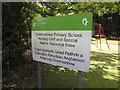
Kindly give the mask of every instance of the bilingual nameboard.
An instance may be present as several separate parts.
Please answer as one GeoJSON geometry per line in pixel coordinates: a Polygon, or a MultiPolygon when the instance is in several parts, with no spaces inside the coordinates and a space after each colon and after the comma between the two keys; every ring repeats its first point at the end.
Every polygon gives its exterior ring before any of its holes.
{"type": "Polygon", "coordinates": [[[33,60],[39,61],[42,62],[59,66],[70,68],[86,72],[89,72],[90,51],[91,38],[92,22],[92,18],[93,14],[91,13],[82,13],[84,14],[70,15],[60,16],[43,18],[33,19],[32,24],[32,50],[33,60]]]}

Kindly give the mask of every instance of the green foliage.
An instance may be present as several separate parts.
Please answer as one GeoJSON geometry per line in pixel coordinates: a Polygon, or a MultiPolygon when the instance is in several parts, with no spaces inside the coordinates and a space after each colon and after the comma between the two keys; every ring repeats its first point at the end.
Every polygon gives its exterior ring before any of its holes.
{"type": "MultiPolygon", "coordinates": [[[[31,39],[31,30],[32,22],[31,22],[33,18],[44,17],[70,15],[70,14],[89,13],[94,13],[93,24],[94,26],[94,23],[102,23],[106,34],[111,38],[112,37],[120,37],[120,29],[119,25],[120,21],[119,22],[120,16],[120,3],[118,2],[78,2],[41,2],[37,3],[33,2],[11,2],[7,3],[3,2],[2,8],[3,13],[2,24],[2,30],[3,36],[2,34],[3,44],[3,56],[6,57],[6,55],[11,56],[10,52],[8,51],[14,50],[17,52],[19,52],[19,56],[22,57],[25,50],[24,48],[23,51],[19,49],[19,51],[16,51],[17,48],[19,48],[23,47],[23,42],[31,39]]],[[[15,60],[16,58],[16,53],[13,54],[12,59],[8,60],[5,58],[3,58],[3,65],[6,65],[11,62],[17,62],[16,67],[21,61],[21,59],[15,60]]],[[[10,65],[13,66],[15,65],[10,65]]]]}
{"type": "Polygon", "coordinates": [[[3,13],[2,22],[2,39],[3,43],[2,41],[3,47],[2,45],[3,53],[3,70],[5,70],[9,68],[10,69],[22,64],[22,63],[26,62],[24,61],[24,57],[23,55],[26,49],[23,44],[23,42],[28,40],[32,37],[30,37],[31,31],[31,20],[39,15],[35,14],[40,11],[37,9],[39,8],[37,4],[35,3],[27,2],[29,3],[25,2],[13,2],[15,3],[11,2],[10,3],[6,2],[8,3],[3,3],[2,6],[3,13]]]}
{"type": "MultiPolygon", "coordinates": [[[[40,14],[42,17],[57,16],[61,16],[71,14],[88,13],[93,13],[94,15],[93,22],[93,26],[94,28],[94,23],[98,23],[98,24],[102,23],[104,27],[105,32],[107,36],[107,37],[112,38],[120,37],[120,36],[119,32],[120,33],[119,29],[120,29],[119,25],[120,13],[120,3],[118,2],[88,2],[90,3],[86,2],[40,2],[39,4],[41,12],[40,14]]],[[[92,29],[95,30],[95,28],[92,29]]]]}
{"type": "Polygon", "coordinates": [[[71,14],[85,13],[90,12],[98,14],[100,16],[102,16],[104,14],[108,14],[115,13],[119,11],[120,11],[120,4],[117,2],[118,3],[114,2],[88,2],[90,3],[86,2],[65,2],[67,3],[63,2],[40,2],[39,5],[42,9],[42,13],[41,14],[43,17],[48,16],[54,16],[58,14],[59,13],[61,15],[68,14],[73,13],[71,14]]]}
{"type": "Polygon", "coordinates": [[[120,19],[119,21],[120,17],[120,16],[118,12],[111,14],[106,14],[100,17],[99,19],[100,23],[102,23],[105,31],[105,35],[106,34],[108,38],[113,38],[113,39],[117,37],[120,37],[120,29],[119,31],[120,27],[119,24],[120,26],[120,19]]]}

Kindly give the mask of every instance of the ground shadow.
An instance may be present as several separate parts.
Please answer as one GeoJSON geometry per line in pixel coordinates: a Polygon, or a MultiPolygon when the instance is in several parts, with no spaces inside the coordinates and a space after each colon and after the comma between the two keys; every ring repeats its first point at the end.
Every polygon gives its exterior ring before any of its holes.
{"type": "MultiPolygon", "coordinates": [[[[118,75],[117,66],[118,62],[117,64],[118,59],[117,57],[117,53],[113,53],[109,54],[111,53],[97,52],[91,51],[91,55],[90,68],[90,72],[87,73],[85,72],[82,73],[82,88],[118,88],[117,73],[118,75]]],[[[43,73],[42,77],[43,75],[43,88],[77,88],[77,75],[78,75],[76,70],[72,70],[71,68],[71,70],[67,68],[60,68],[62,67],[47,64],[43,64],[43,68],[42,68],[43,73]]]]}
{"type": "MultiPolygon", "coordinates": [[[[101,52],[91,51],[90,66],[90,72],[82,72],[82,88],[118,88],[118,83],[117,79],[118,77],[117,71],[118,59],[118,54],[116,53],[107,53],[101,52]]],[[[70,69],[61,67],[48,64],[42,63],[42,88],[77,88],[77,79],[78,75],[77,70],[70,69]]],[[[37,62],[35,61],[30,61],[30,63],[28,63],[22,67],[18,68],[20,69],[15,69],[15,71],[11,71],[9,72],[7,77],[3,76],[3,85],[6,89],[6,87],[19,88],[38,88],[37,73],[37,62]]]]}

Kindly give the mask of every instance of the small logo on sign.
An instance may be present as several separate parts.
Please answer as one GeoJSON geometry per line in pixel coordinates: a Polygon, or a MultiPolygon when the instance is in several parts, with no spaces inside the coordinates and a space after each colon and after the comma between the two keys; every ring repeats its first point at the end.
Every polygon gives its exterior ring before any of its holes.
{"type": "Polygon", "coordinates": [[[33,27],[35,27],[36,23],[33,23],[33,27]]]}
{"type": "Polygon", "coordinates": [[[83,18],[82,23],[83,24],[87,26],[88,22],[87,18],[83,18]]]}

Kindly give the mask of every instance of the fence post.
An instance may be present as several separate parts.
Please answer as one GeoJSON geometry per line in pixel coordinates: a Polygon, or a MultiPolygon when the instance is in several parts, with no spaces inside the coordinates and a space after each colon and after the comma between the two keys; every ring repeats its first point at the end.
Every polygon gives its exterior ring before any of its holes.
{"type": "Polygon", "coordinates": [[[42,88],[42,83],[41,83],[42,81],[41,78],[42,80],[41,76],[42,72],[41,74],[41,64],[42,63],[38,62],[38,88],[42,88]]]}
{"type": "Polygon", "coordinates": [[[82,71],[79,71],[78,69],[78,88],[81,88],[82,78],[82,71]]]}

